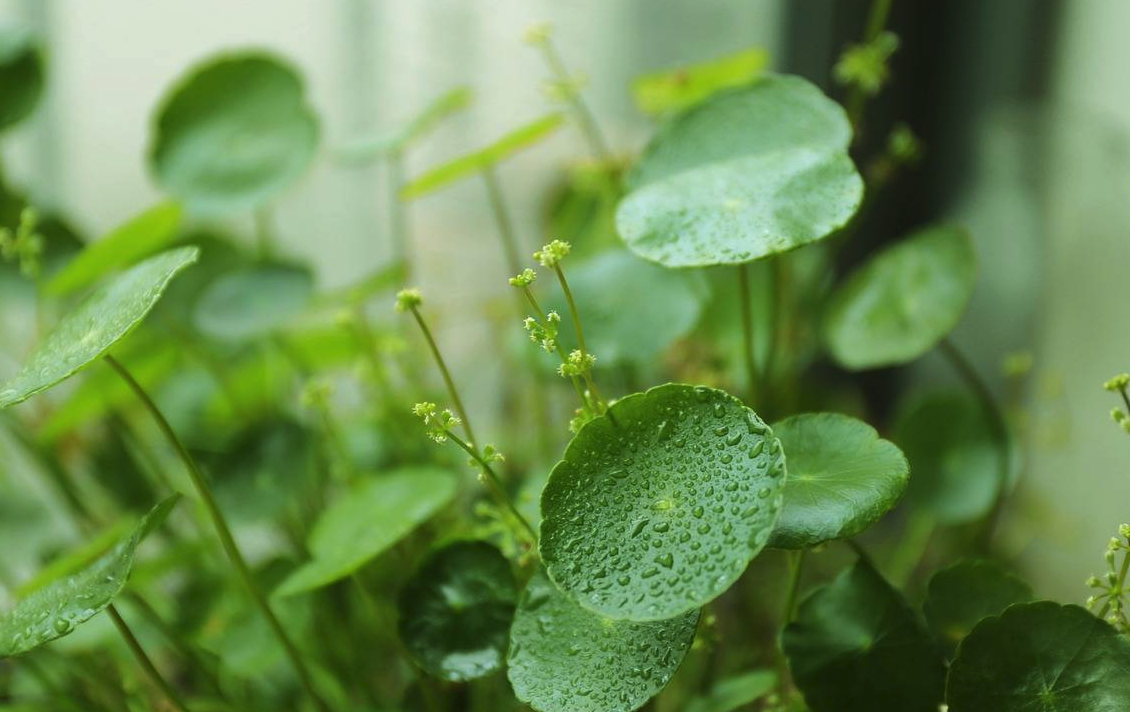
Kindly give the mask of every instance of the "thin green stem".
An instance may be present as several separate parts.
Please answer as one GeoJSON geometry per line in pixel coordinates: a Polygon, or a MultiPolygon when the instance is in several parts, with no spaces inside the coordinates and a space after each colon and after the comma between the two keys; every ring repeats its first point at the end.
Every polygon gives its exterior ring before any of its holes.
{"type": "Polygon", "coordinates": [[[477,442],[472,429],[471,424],[451,375],[430,330],[417,307],[413,306],[411,312],[423,334],[444,381],[450,397],[461,420],[468,439],[477,451],[477,442]]]}
{"type": "Polygon", "coordinates": [[[499,504],[503,506],[524,529],[533,544],[537,542],[537,533],[530,523],[521,513],[505,490],[499,477],[485,458],[473,446],[452,433],[448,432],[448,436],[453,442],[470,455],[475,462],[480,466],[489,488],[499,504]]]}
{"type": "MultiPolygon", "coordinates": [[[[554,263],[553,268],[567,302],[578,341],[579,350],[585,359],[589,354],[585,340],[579,310],[576,305],[574,298],[564,273],[559,264],[554,263]]],[[[591,368],[586,368],[582,374],[590,392],[602,410],[607,411],[608,405],[606,400],[599,391],[591,374],[591,368]]]]}
{"type": "Polygon", "coordinates": [[[132,606],[138,610],[147,620],[176,650],[184,659],[204,677],[212,691],[221,698],[225,696],[217,678],[202,660],[196,650],[177,633],[161,616],[145,598],[131,591],[127,591],[126,596],[132,606]]]}
{"type": "Polygon", "coordinates": [[[508,212],[506,208],[501,188],[493,165],[487,165],[480,172],[487,190],[490,208],[496,224],[510,274],[516,274],[520,272],[522,263],[518,241],[508,212]]]}
{"type": "MultiPolygon", "coordinates": [[[[527,300],[534,310],[536,316],[543,324],[547,322],[547,316],[540,306],[532,292],[528,286],[523,286],[521,289],[527,300]]],[[[570,375],[569,377],[580,400],[582,407],[587,411],[591,409],[591,405],[585,395],[584,389],[578,377],[574,375],[570,375]]],[[[568,363],[568,359],[564,349],[561,345],[558,339],[555,348],[555,352],[559,357],[563,365],[568,363]]]]}
{"type": "Polygon", "coordinates": [[[555,80],[565,90],[568,102],[594,157],[607,165],[611,163],[611,153],[593,114],[580,95],[573,87],[573,82],[561,57],[549,38],[538,44],[555,80]]]}
{"type": "Polygon", "coordinates": [[[218,535],[220,542],[238,577],[284,650],[302,685],[321,712],[329,712],[330,708],[316,691],[308,666],[295,645],[272,610],[266,597],[255,583],[249,566],[238,545],[206,479],[196,462],[155,403],[127,369],[109,354],[103,358],[132,390],[151,416],[185,467],[218,535]]]}
{"type": "MultiPolygon", "coordinates": [[[[864,45],[873,42],[885,29],[893,0],[873,0],[864,33],[863,40],[864,45]]],[[[867,96],[862,86],[857,84],[852,89],[847,100],[847,112],[851,125],[855,129],[857,140],[859,135],[866,104],[867,96]]]]}
{"type": "Polygon", "coordinates": [[[798,598],[799,586],[804,562],[808,551],[803,549],[798,552],[789,552],[789,561],[790,577],[786,595],[784,607],[782,613],[782,626],[795,620],[798,598]]]}
{"type": "Polygon", "coordinates": [[[397,150],[388,155],[390,203],[389,207],[392,235],[392,245],[394,256],[403,266],[403,280],[405,284],[410,283],[413,271],[414,259],[411,243],[406,201],[400,199],[399,192],[405,181],[405,169],[403,151],[397,150]]]}
{"type": "Polygon", "coordinates": [[[742,337],[743,357],[747,375],[747,394],[748,400],[751,404],[756,401],[758,376],[753,350],[753,335],[752,314],[748,270],[748,265],[744,263],[737,266],[740,314],[742,337]]]}
{"type": "Polygon", "coordinates": [[[135,636],[114,605],[110,604],[106,610],[118,631],[148,678],[161,692],[174,709],[180,712],[188,712],[188,709],[180,699],[177,693],[157,669],[135,636]]]}
{"type": "Polygon", "coordinates": [[[907,524],[898,545],[891,555],[889,566],[889,578],[897,586],[904,586],[910,579],[918,567],[928,550],[930,541],[936,528],[936,522],[932,516],[915,508],[909,516],[907,524]]]}
{"type": "Polygon", "coordinates": [[[1100,611],[1097,617],[1105,619],[1107,614],[1112,606],[1111,601],[1115,598],[1120,598],[1125,592],[1125,585],[1128,574],[1130,574],[1130,553],[1125,553],[1123,560],[1118,576],[1108,595],[1108,599],[1100,611]]]}

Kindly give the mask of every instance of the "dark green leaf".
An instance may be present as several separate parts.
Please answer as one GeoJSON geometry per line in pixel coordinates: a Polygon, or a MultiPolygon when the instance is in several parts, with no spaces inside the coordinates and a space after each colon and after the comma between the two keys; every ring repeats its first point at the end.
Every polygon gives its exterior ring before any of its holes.
{"type": "Polygon", "coordinates": [[[707,695],[701,696],[692,700],[683,712],[732,712],[752,703],[772,692],[777,685],[777,674],[770,670],[757,670],[723,679],[716,683],[707,695]]]}
{"type": "Polygon", "coordinates": [[[983,560],[964,560],[938,572],[929,581],[926,600],[923,605],[924,614],[930,627],[951,655],[957,646],[982,619],[999,614],[1012,604],[1032,601],[1034,597],[1031,587],[1024,581],[994,562],[983,560]]]}
{"type": "Polygon", "coordinates": [[[697,104],[719,91],[748,84],[761,75],[769,65],[769,52],[762,48],[751,48],[699,63],[671,70],[651,73],[636,78],[632,84],[632,94],[638,108],[644,113],[653,117],[677,113],[697,104]]]}
{"type": "Polygon", "coordinates": [[[644,621],[669,619],[702,606],[727,590],[766,543],[780,510],[786,463],[778,440],[756,414],[724,391],[671,383],[615,402],[608,414],[587,423],[573,439],[543,490],[540,551],[551,579],[586,608],[616,618],[644,621]]]}
{"type": "Polygon", "coordinates": [[[206,288],[198,299],[193,314],[194,323],[201,333],[211,338],[224,341],[243,341],[263,336],[279,329],[304,310],[310,303],[314,286],[313,276],[309,270],[300,266],[277,263],[257,263],[222,275],[206,288]]]}
{"type": "Polygon", "coordinates": [[[5,28],[0,33],[0,132],[15,125],[30,115],[35,108],[43,92],[45,70],[41,51],[30,35],[21,29],[5,28]]]}

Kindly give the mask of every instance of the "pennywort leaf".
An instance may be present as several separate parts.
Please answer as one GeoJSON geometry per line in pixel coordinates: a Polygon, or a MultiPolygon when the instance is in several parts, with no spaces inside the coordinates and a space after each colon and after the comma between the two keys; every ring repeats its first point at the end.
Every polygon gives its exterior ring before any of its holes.
{"type": "Polygon", "coordinates": [[[718,681],[707,694],[695,698],[685,707],[685,712],[733,712],[753,703],[771,692],[777,687],[778,675],[771,670],[754,670],[749,672],[731,676],[718,681]]]}
{"type": "Polygon", "coordinates": [[[999,614],[1012,604],[1028,602],[1034,599],[1032,588],[1027,583],[998,564],[987,560],[963,560],[936,573],[929,582],[923,610],[929,626],[951,655],[957,646],[982,619],[999,614]]]}
{"type": "Polygon", "coordinates": [[[221,275],[200,294],[192,313],[194,325],[203,334],[216,340],[235,342],[249,340],[266,335],[283,327],[310,304],[314,288],[314,276],[308,268],[291,264],[262,262],[249,265],[221,275]]]}

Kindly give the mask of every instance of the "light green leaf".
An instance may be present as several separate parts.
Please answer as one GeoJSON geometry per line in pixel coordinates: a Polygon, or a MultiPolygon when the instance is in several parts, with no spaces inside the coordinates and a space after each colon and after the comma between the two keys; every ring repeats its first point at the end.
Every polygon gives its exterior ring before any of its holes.
{"type": "Polygon", "coordinates": [[[317,589],[348,576],[411,532],[414,528],[433,516],[454,498],[457,478],[448,471],[426,466],[402,468],[392,473],[365,480],[351,491],[344,493],[324,511],[312,528],[307,544],[313,559],[296,570],[274,591],[276,596],[289,596],[317,589]]]}
{"type": "Polygon", "coordinates": [[[132,218],[95,242],[88,245],[47,283],[46,292],[53,296],[59,296],[85,288],[115,269],[132,263],[168,245],[175,236],[181,223],[182,211],[177,203],[166,202],[157,205],[132,218]]]}
{"type": "Polygon", "coordinates": [[[428,171],[401,189],[400,194],[401,199],[408,200],[427,194],[471,174],[477,173],[501,161],[516,152],[533,145],[559,128],[565,119],[559,114],[551,114],[516,129],[481,150],[462,156],[428,171]]]}
{"type": "Polygon", "coordinates": [[[502,668],[509,640],[509,633],[518,599],[518,587],[509,563],[497,548],[483,541],[462,541],[453,543],[434,553],[408,583],[399,598],[399,634],[408,651],[416,662],[431,675],[450,681],[467,681],[485,676],[502,668]]]}
{"type": "Polygon", "coordinates": [[[831,540],[853,537],[870,527],[897,504],[907,487],[909,468],[906,458],[896,446],[880,437],[870,425],[851,417],[833,413],[815,413],[794,416],[773,425],[773,431],[780,440],[788,461],[789,477],[784,490],[784,506],[770,541],[771,546],[790,549],[810,548],[831,540]]]}
{"type": "Polygon", "coordinates": [[[784,629],[780,640],[794,678],[812,712],[875,712],[882,709],[903,712],[937,712],[942,699],[945,673],[942,659],[924,626],[904,598],[867,563],[862,560],[843,572],[830,584],[816,590],[802,602],[796,620],[784,629]]]}
{"type": "Polygon", "coordinates": [[[664,688],[681,663],[693,639],[699,616],[697,609],[668,620],[652,622],[636,622],[609,619],[579,607],[539,572],[532,577],[522,595],[510,634],[508,676],[516,696],[540,712],[629,712],[636,709],[664,688]]]}
{"type": "Polygon", "coordinates": [[[307,102],[301,78],[295,70],[276,57],[261,53],[238,53],[213,58],[182,78],[163,100],[156,117],[149,159],[158,182],[195,212],[210,214],[250,210],[261,206],[305,173],[317,150],[319,129],[317,117],[307,102]]]}
{"type": "Polygon", "coordinates": [[[694,698],[683,712],[732,712],[752,703],[773,691],[777,685],[777,674],[771,670],[755,670],[745,673],[729,677],[717,682],[707,695],[694,698]]]}
{"type": "Polygon", "coordinates": [[[475,97],[470,87],[460,86],[447,92],[437,98],[401,129],[386,135],[356,141],[343,147],[340,153],[343,160],[352,163],[363,163],[403,150],[432,131],[442,120],[469,106],[475,97]]]}
{"type": "Polygon", "coordinates": [[[21,29],[5,28],[0,31],[0,132],[21,122],[33,112],[43,92],[45,72],[43,58],[40,49],[29,33],[21,29]]]}
{"type": "Polygon", "coordinates": [[[113,549],[73,576],[59,579],[35,591],[21,601],[0,620],[0,658],[19,655],[50,641],[69,634],[75,628],[106,608],[123,588],[131,571],[137,546],[156,527],[162,522],[181,496],[175,494],[156,505],[139,523],[129,536],[121,540],[113,549]]]}
{"type": "Polygon", "coordinates": [[[1130,707],[1130,643],[1110,626],[1078,606],[1042,601],[1012,605],[1001,614],[981,621],[960,645],[949,673],[947,693],[950,712],[1123,712],[1130,707]]]}
{"type": "Polygon", "coordinates": [[[41,569],[30,578],[19,585],[15,590],[16,596],[25,597],[53,583],[57,580],[72,575],[89,566],[104,554],[135,526],[127,519],[122,519],[71,551],[64,554],[41,569]]]}
{"type": "Polygon", "coordinates": [[[641,621],[669,619],[702,606],[728,589],[766,542],[779,514],[786,467],[779,441],[754,412],[723,391],[680,384],[668,384],[618,400],[605,415],[592,420],[579,431],[552,472],[542,495],[540,552],[551,579],[585,608],[615,618],[641,621]]]}
{"type": "Polygon", "coordinates": [[[1032,589],[1026,582],[994,562],[983,560],[964,560],[938,572],[930,579],[923,608],[926,619],[931,629],[942,642],[951,656],[958,645],[982,619],[999,614],[1012,604],[1028,602],[1035,598],[1032,589]]]}
{"type": "Polygon", "coordinates": [[[717,92],[750,83],[765,71],[769,63],[769,52],[762,48],[751,48],[706,61],[671,70],[649,73],[636,78],[632,84],[632,94],[637,107],[644,113],[653,117],[680,112],[700,103],[717,92]]]}
{"type": "Polygon", "coordinates": [[[221,275],[202,292],[193,311],[193,322],[201,333],[216,340],[238,342],[265,336],[283,327],[311,303],[315,280],[310,270],[302,266],[279,263],[256,263],[221,275]]]}
{"type": "Polygon", "coordinates": [[[920,230],[874,256],[852,274],[829,298],[822,324],[825,341],[832,356],[844,367],[856,370],[903,364],[915,360],[931,349],[957,325],[972,295],[976,279],[976,257],[968,232],[954,226],[937,226],[920,230]]]}
{"type": "Polygon", "coordinates": [[[172,278],[198,259],[199,251],[196,247],[184,247],[164,252],[133,267],[98,289],[72,311],[44,338],[17,373],[0,387],[0,409],[16,404],[63,381],[88,364],[102,356],[117,342],[135,328],[153,307],[172,278]]]}

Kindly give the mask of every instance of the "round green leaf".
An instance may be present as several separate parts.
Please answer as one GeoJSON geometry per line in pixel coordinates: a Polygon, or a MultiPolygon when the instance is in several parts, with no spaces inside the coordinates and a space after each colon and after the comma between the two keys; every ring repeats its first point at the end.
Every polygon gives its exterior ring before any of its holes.
{"type": "Polygon", "coordinates": [[[777,674],[771,670],[755,670],[745,673],[729,677],[717,682],[707,695],[701,696],[692,700],[683,712],[733,712],[767,695],[776,688],[778,679],[777,674]]]}
{"type": "Polygon", "coordinates": [[[854,272],[830,297],[823,319],[824,339],[833,357],[844,367],[857,370],[904,364],[918,358],[931,349],[957,325],[972,295],[976,279],[976,257],[970,237],[965,230],[951,226],[936,226],[921,230],[879,253],[854,272]]]}
{"type": "Polygon", "coordinates": [[[636,622],[610,619],[581,608],[540,572],[532,577],[522,594],[511,632],[507,674],[517,697],[540,712],[631,712],[662,690],[680,665],[693,639],[699,616],[697,609],[667,620],[651,622],[636,622]]]}
{"type": "Polygon", "coordinates": [[[1028,602],[1034,599],[1033,591],[1027,583],[994,562],[983,560],[964,560],[936,573],[929,582],[923,609],[928,624],[937,637],[941,640],[951,655],[956,647],[982,619],[999,614],[1012,604],[1028,602]]]}
{"type": "Polygon", "coordinates": [[[305,98],[302,80],[295,70],[275,57],[258,52],[222,56],[196,68],[176,85],[158,110],[150,152],[150,164],[159,183],[195,211],[211,214],[253,209],[260,206],[304,173],[316,153],[319,129],[316,116],[305,98]]]}
{"type": "Polygon", "coordinates": [[[871,426],[850,416],[832,413],[815,413],[794,416],[773,425],[773,432],[777,435],[788,458],[789,476],[784,489],[784,505],[776,527],[770,539],[770,546],[791,549],[811,548],[827,541],[852,537],[867,529],[895,506],[906,490],[909,470],[906,458],[896,446],[880,437],[871,426]]]}
{"type": "Polygon", "coordinates": [[[961,524],[977,520],[987,514],[995,502],[1000,485],[998,444],[984,409],[976,399],[962,392],[942,392],[923,397],[909,409],[898,424],[896,440],[904,450],[914,473],[908,489],[908,497],[914,506],[930,514],[943,524],[961,524]]]}
{"type": "Polygon", "coordinates": [[[518,598],[518,587],[509,563],[496,547],[481,541],[464,541],[451,544],[433,554],[402,591],[399,602],[400,613],[399,630],[401,638],[415,661],[430,674],[449,681],[466,681],[489,675],[502,667],[509,640],[509,632],[518,598]]]}
{"type": "Polygon", "coordinates": [[[1110,626],[1078,606],[1043,601],[1013,605],[1001,614],[981,621],[960,645],[950,670],[947,687],[949,712],[1125,712],[1130,706],[1130,643],[1110,626]]]}
{"type": "Polygon", "coordinates": [[[194,247],[184,247],[164,252],[131,268],[97,290],[64,317],[54,330],[45,337],[14,376],[0,387],[0,409],[16,404],[59,383],[107,352],[109,348],[135,328],[152,308],[174,276],[197,260],[200,251],[194,247]]]}
{"type": "Polygon", "coordinates": [[[224,341],[241,341],[263,336],[277,330],[310,305],[314,287],[313,276],[309,270],[299,266],[275,263],[256,263],[222,275],[204,290],[196,303],[193,313],[193,321],[200,332],[211,338],[224,341]]]}
{"type": "Polygon", "coordinates": [[[42,54],[30,35],[25,30],[5,28],[0,31],[0,131],[16,125],[33,112],[43,92],[45,74],[42,54]]]}
{"type": "Polygon", "coordinates": [[[906,712],[937,712],[943,696],[944,665],[931,637],[905,599],[866,562],[860,561],[840,574],[831,584],[816,590],[802,602],[796,620],[784,629],[781,639],[794,679],[812,712],[874,712],[879,709],[906,712]]]}
{"type": "Polygon", "coordinates": [[[676,118],[657,135],[627,179],[631,191],[617,209],[617,227],[626,244],[639,255],[668,267],[740,264],[796,248],[825,237],[844,225],[859,208],[864,185],[847,152],[852,130],[842,108],[813,85],[798,77],[769,75],[748,87],[722,93],[676,118]]]}
{"type": "Polygon", "coordinates": [[[586,423],[567,447],[563,460],[556,465],[542,494],[541,555],[551,579],[586,608],[613,618],[643,621],[669,619],[702,606],[725,591],[764,546],[779,514],[786,465],[779,441],[754,412],[723,391],[680,384],[668,384],[618,400],[605,415],[586,423]]]}
{"type": "Polygon", "coordinates": [[[123,588],[131,571],[137,546],[156,527],[162,522],[180,498],[179,493],[162,501],[146,514],[130,534],[118,542],[114,548],[74,575],[59,579],[35,591],[22,600],[0,620],[0,658],[21,654],[72,632],[76,626],[88,620],[107,607],[123,588]]]}
{"type": "MultiPolygon", "coordinates": [[[[626,363],[646,364],[676,340],[686,335],[697,323],[709,294],[704,278],[699,272],[666,270],[639,259],[624,251],[616,250],[603,253],[569,270],[569,282],[579,310],[584,317],[584,331],[588,348],[598,357],[598,366],[626,363]],[[639,295],[648,295],[648,299],[639,299],[639,295]]],[[[560,292],[554,291],[555,297],[546,301],[545,308],[567,316],[568,306],[560,292]]]]}
{"type": "Polygon", "coordinates": [[[456,489],[456,478],[448,471],[425,466],[403,468],[393,473],[365,480],[351,491],[346,493],[324,511],[312,528],[307,544],[313,559],[296,570],[274,591],[277,596],[287,596],[314,590],[348,576],[402,538],[452,500],[456,489]]]}

